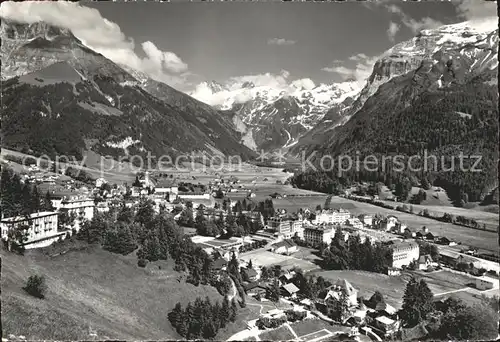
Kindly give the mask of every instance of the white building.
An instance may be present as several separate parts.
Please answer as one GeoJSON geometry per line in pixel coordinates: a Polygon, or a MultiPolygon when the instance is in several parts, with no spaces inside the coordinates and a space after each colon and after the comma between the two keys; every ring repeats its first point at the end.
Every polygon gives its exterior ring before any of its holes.
{"type": "Polygon", "coordinates": [[[386,217],[386,218],[382,223],[382,227],[380,228],[386,231],[390,231],[394,229],[399,222],[398,218],[396,216],[390,215],[386,217]]]}
{"type": "Polygon", "coordinates": [[[373,217],[370,215],[363,214],[358,217],[361,222],[365,225],[368,226],[372,226],[373,224],[373,217]]]}
{"type": "Polygon", "coordinates": [[[78,231],[83,220],[91,221],[94,215],[95,204],[93,200],[87,197],[73,197],[71,198],[64,198],[61,202],[59,208],[56,208],[61,212],[66,212],[70,215],[75,215],[75,229],[78,231]]]}
{"type": "Polygon", "coordinates": [[[358,218],[354,217],[347,219],[347,224],[357,229],[361,229],[363,228],[363,224],[358,218]]]}
{"type": "Polygon", "coordinates": [[[96,178],[95,185],[98,188],[102,188],[100,187],[108,182],[103,178],[98,178],[97,180],[96,178]]]}
{"type": "Polygon", "coordinates": [[[209,200],[210,198],[210,194],[208,193],[202,193],[184,192],[179,192],[178,195],[179,198],[184,199],[194,199],[192,200],[198,199],[202,199],[209,200]]]}
{"type": "Polygon", "coordinates": [[[160,194],[165,195],[168,193],[174,194],[178,195],[178,186],[177,186],[175,181],[170,179],[161,179],[157,181],[155,188],[155,194],[160,194]]]}
{"type": "Polygon", "coordinates": [[[22,243],[26,249],[30,249],[44,247],[48,246],[59,239],[62,235],[64,239],[66,232],[58,232],[58,212],[47,212],[40,212],[25,216],[11,217],[2,219],[0,223],[1,229],[1,236],[4,241],[8,241],[8,233],[10,230],[18,228],[22,226],[26,226],[27,239],[22,243]]]}
{"type": "Polygon", "coordinates": [[[402,268],[402,266],[408,266],[411,262],[419,260],[419,247],[417,243],[413,242],[404,242],[396,241],[389,244],[392,251],[392,267],[397,268],[402,268]]]}
{"type": "Polygon", "coordinates": [[[329,245],[331,241],[335,235],[335,227],[331,225],[324,225],[320,226],[308,226],[304,227],[304,240],[308,243],[313,245],[317,245],[321,243],[325,243],[329,245]]]}
{"type": "Polygon", "coordinates": [[[494,286],[494,285],[491,281],[479,278],[476,278],[476,288],[480,290],[488,290],[493,288],[494,286]]]}

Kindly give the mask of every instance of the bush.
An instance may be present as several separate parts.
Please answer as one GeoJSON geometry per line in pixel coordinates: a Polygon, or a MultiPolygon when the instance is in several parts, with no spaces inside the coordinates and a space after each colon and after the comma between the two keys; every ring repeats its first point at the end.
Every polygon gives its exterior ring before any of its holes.
{"type": "Polygon", "coordinates": [[[33,275],[28,278],[26,285],[23,289],[29,294],[37,298],[44,299],[47,288],[45,281],[45,277],[37,275],[33,275]]]}
{"type": "Polygon", "coordinates": [[[142,259],[138,259],[138,266],[142,268],[144,268],[147,264],[147,260],[143,258],[142,259]]]}

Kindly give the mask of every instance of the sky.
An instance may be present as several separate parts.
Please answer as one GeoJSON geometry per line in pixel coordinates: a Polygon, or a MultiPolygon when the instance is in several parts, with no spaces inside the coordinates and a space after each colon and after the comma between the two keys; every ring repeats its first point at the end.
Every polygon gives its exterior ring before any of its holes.
{"type": "Polygon", "coordinates": [[[243,81],[252,81],[257,85],[284,87],[294,82],[309,87],[325,83],[340,82],[351,78],[363,84],[368,76],[377,57],[397,43],[411,38],[420,30],[470,20],[479,25],[487,21],[492,30],[497,26],[496,3],[472,0],[413,2],[389,1],[329,3],[297,2],[192,2],[173,0],[169,3],[151,2],[129,2],[121,3],[100,1],[75,3],[63,2],[3,2],[0,8],[0,16],[23,22],[35,22],[41,20],[69,29],[86,45],[114,61],[145,72],[153,78],[186,92],[202,91],[200,82],[213,80],[223,84],[241,85],[243,81]]]}

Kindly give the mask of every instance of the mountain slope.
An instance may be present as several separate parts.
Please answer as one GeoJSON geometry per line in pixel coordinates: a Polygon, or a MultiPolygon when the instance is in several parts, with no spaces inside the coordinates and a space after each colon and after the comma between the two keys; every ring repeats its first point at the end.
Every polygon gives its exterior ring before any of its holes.
{"type": "Polygon", "coordinates": [[[2,78],[12,78],[5,82],[2,91],[3,98],[4,145],[18,149],[33,149],[36,153],[59,154],[70,154],[80,157],[82,150],[90,148],[100,154],[109,154],[114,157],[137,153],[143,155],[149,152],[158,157],[165,154],[173,156],[192,151],[241,155],[244,159],[252,156],[252,151],[240,144],[240,135],[223,115],[213,110],[198,110],[205,105],[159,82],[154,83],[162,92],[157,92],[158,98],[141,88],[142,84],[128,72],[103,56],[87,48],[68,31],[52,27],[43,23],[27,25],[2,21],[2,63],[4,67],[2,78]]]}
{"type": "MultiPolygon", "coordinates": [[[[356,152],[362,157],[373,154],[378,157],[387,155],[420,156],[423,150],[430,155],[435,155],[439,161],[438,168],[413,173],[419,177],[428,176],[435,180],[434,184],[443,186],[454,201],[459,202],[467,194],[469,201],[479,201],[499,184],[496,173],[498,154],[498,80],[498,30],[485,34],[474,33],[464,24],[444,26],[434,31],[427,31],[412,41],[399,44],[391,50],[392,54],[376,63],[371,79],[360,95],[374,93],[365,100],[358,98],[354,104],[363,102],[361,108],[344,124],[333,129],[312,144],[299,146],[308,155],[316,153],[314,158],[318,161],[322,156],[329,155],[335,156],[347,154],[354,158],[356,152]],[[400,60],[401,54],[394,58],[396,51],[402,51],[408,58],[421,59],[417,67],[399,76],[410,64],[405,62],[406,67],[392,72],[393,59],[400,60]],[[481,155],[480,172],[467,172],[476,159],[464,160],[465,171],[460,169],[458,163],[460,152],[467,156],[481,155]],[[381,74],[391,78],[383,84],[375,84],[382,78],[381,74]],[[449,171],[443,170],[450,167],[452,158],[456,159],[456,167],[449,171]],[[447,162],[440,162],[442,156],[447,162]]],[[[381,171],[379,164],[378,177],[384,177],[392,171],[381,171]]],[[[393,177],[397,177],[398,172],[393,172],[393,177]]]]}
{"type": "Polygon", "coordinates": [[[167,314],[179,301],[184,306],[196,297],[209,297],[213,302],[222,300],[222,296],[213,287],[202,285],[197,287],[179,279],[179,273],[173,270],[173,261],[158,261],[147,265],[144,269],[138,267],[135,253],[125,256],[107,252],[97,246],[87,246],[79,241],[66,241],[43,250],[28,250],[24,256],[2,251],[2,320],[3,336],[14,335],[23,335],[28,340],[91,340],[90,331],[97,333],[97,340],[108,340],[181,339],[168,321],[167,314]],[[34,274],[45,275],[47,286],[46,298],[42,300],[30,296],[22,289],[28,277],[34,274]]]}
{"type": "Polygon", "coordinates": [[[375,95],[381,86],[400,76],[417,71],[415,78],[407,78],[404,85],[407,97],[400,99],[408,105],[420,93],[430,88],[439,89],[453,82],[462,82],[465,78],[469,78],[491,70],[496,70],[498,66],[498,32],[478,32],[466,23],[460,23],[452,25],[447,25],[434,30],[423,30],[415,38],[398,44],[383,54],[375,64],[372,73],[364,87],[354,102],[340,108],[332,108],[318,124],[293,148],[292,153],[297,154],[307,149],[313,141],[320,145],[331,138],[335,128],[345,123],[356,113],[362,109],[368,99],[375,95]]]}

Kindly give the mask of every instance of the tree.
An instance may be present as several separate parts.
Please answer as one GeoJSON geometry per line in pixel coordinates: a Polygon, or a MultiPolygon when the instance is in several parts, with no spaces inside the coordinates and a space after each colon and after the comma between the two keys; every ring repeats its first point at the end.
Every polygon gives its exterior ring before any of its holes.
{"type": "Polygon", "coordinates": [[[142,185],[140,181],[139,182],[139,177],[137,174],[135,180],[132,185],[134,187],[142,187],[142,185]]]}
{"type": "Polygon", "coordinates": [[[342,289],[341,292],[339,300],[336,301],[334,308],[335,317],[333,317],[343,323],[348,317],[349,311],[349,304],[348,297],[347,293],[345,289],[342,289]]]}
{"type": "Polygon", "coordinates": [[[52,203],[51,198],[49,191],[47,191],[43,200],[43,210],[46,211],[54,211],[55,209],[52,203]]]}
{"type": "Polygon", "coordinates": [[[135,221],[138,222],[143,225],[147,226],[152,220],[155,215],[154,207],[154,203],[151,200],[147,199],[141,199],[138,206],[136,215],[135,216],[135,221]]]}
{"type": "Polygon", "coordinates": [[[251,258],[248,263],[248,269],[253,269],[253,264],[251,258]]]}
{"type": "Polygon", "coordinates": [[[494,340],[498,335],[498,312],[493,311],[492,308],[482,304],[476,304],[472,306],[467,306],[460,299],[453,302],[447,302],[448,306],[441,320],[441,324],[437,332],[437,337],[441,339],[454,340],[494,340]]]}
{"type": "Polygon", "coordinates": [[[29,294],[35,297],[42,299],[44,299],[47,288],[47,287],[44,276],[36,275],[31,275],[27,280],[24,290],[29,294]]]}
{"type": "Polygon", "coordinates": [[[403,298],[403,304],[400,312],[400,316],[404,324],[409,327],[413,327],[422,321],[426,319],[428,314],[433,311],[434,307],[433,298],[433,294],[428,287],[426,282],[422,279],[418,282],[413,276],[407,284],[403,298]]]}
{"type": "Polygon", "coordinates": [[[276,279],[267,287],[266,292],[266,298],[275,303],[279,301],[280,297],[280,289],[278,281],[276,279]]]}
{"type": "Polygon", "coordinates": [[[230,316],[229,318],[231,322],[235,322],[236,320],[237,311],[238,309],[237,304],[235,298],[233,298],[231,302],[230,316]]]}

